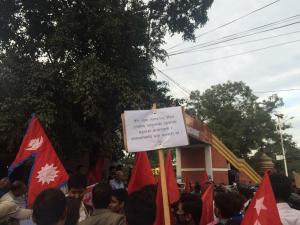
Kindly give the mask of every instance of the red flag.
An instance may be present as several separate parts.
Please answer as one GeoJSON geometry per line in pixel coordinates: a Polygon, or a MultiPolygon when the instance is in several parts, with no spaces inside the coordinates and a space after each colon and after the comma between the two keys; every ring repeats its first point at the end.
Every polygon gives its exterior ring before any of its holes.
{"type": "Polygon", "coordinates": [[[140,189],[144,186],[148,185],[155,184],[155,179],[151,169],[151,166],[146,152],[137,152],[135,157],[135,161],[130,180],[128,186],[128,192],[129,194],[140,189]]]}
{"type": "Polygon", "coordinates": [[[97,183],[96,183],[92,185],[90,185],[87,187],[86,188],[84,196],[82,200],[84,204],[88,205],[92,207],[93,207],[92,198],[92,191],[94,187],[94,185],[95,187],[97,183]]]}
{"type": "Polygon", "coordinates": [[[207,173],[205,170],[205,174],[204,172],[202,179],[200,183],[201,187],[204,187],[205,183],[209,181],[209,178],[207,173]]]}
{"type": "Polygon", "coordinates": [[[102,174],[104,163],[104,157],[99,157],[97,161],[94,167],[94,168],[91,169],[88,173],[88,184],[94,184],[98,182],[102,179],[102,174]]]}
{"type": "Polygon", "coordinates": [[[168,151],[166,156],[165,165],[166,179],[167,187],[168,191],[169,203],[172,204],[178,201],[180,197],[180,193],[178,187],[175,174],[173,168],[171,160],[171,153],[172,152],[168,151]]]}
{"type": "Polygon", "coordinates": [[[34,156],[34,164],[32,168],[31,173],[28,184],[29,184],[28,195],[28,206],[31,207],[37,195],[42,191],[48,188],[54,188],[59,187],[66,183],[68,179],[68,175],[65,170],[43,129],[37,118],[33,116],[31,123],[23,141],[21,147],[17,156],[11,167],[12,170],[21,163],[29,156],[34,156]]]}
{"type": "Polygon", "coordinates": [[[277,208],[275,199],[272,188],[270,182],[269,176],[266,172],[258,190],[252,200],[246,212],[243,220],[241,225],[282,225],[281,221],[280,220],[279,213],[277,208]]]}
{"type": "Polygon", "coordinates": [[[185,180],[185,190],[184,188],[185,193],[190,193],[191,191],[190,187],[190,183],[187,177],[185,180]]]}
{"type": "Polygon", "coordinates": [[[159,180],[157,189],[156,200],[156,216],[155,220],[154,225],[164,225],[164,213],[163,204],[162,191],[160,179],[159,180]]]}
{"type": "MultiPolygon", "coordinates": [[[[166,183],[167,184],[168,196],[169,203],[172,204],[178,201],[180,197],[180,193],[177,184],[176,179],[172,165],[171,160],[171,153],[172,152],[168,151],[166,156],[165,163],[166,183]]],[[[156,197],[156,217],[154,225],[164,225],[164,212],[163,205],[162,192],[160,179],[159,179],[156,197]]]]}
{"type": "Polygon", "coordinates": [[[200,225],[206,225],[211,222],[214,221],[214,212],[213,205],[214,193],[214,189],[213,184],[210,184],[208,188],[206,189],[201,198],[202,200],[202,214],[200,222],[200,225]]]}

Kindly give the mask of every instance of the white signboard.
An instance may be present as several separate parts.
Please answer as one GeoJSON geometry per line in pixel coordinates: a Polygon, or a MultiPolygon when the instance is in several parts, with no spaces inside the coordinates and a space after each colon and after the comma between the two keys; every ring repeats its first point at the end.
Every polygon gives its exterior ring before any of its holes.
{"type": "Polygon", "coordinates": [[[284,158],[284,156],[282,155],[276,155],[276,159],[277,161],[285,159],[284,158]]]}
{"type": "Polygon", "coordinates": [[[172,148],[172,147],[188,145],[188,138],[183,114],[182,107],[171,107],[169,108],[165,108],[149,110],[125,111],[124,116],[124,125],[127,149],[130,152],[135,152],[159,149],[166,148],[172,148]]]}

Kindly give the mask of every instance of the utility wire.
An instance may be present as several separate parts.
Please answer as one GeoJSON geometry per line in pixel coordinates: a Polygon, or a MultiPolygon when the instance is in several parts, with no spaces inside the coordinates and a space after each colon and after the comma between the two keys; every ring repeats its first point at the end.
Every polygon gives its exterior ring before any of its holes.
{"type": "Polygon", "coordinates": [[[175,56],[180,54],[189,53],[197,52],[202,51],[214,50],[217,49],[224,48],[241,45],[249,43],[252,43],[266,40],[289,35],[295,34],[300,32],[300,30],[297,31],[291,32],[290,32],[277,35],[273,36],[270,36],[258,39],[255,39],[243,42],[240,42],[228,45],[215,47],[211,48],[206,48],[207,46],[200,47],[196,49],[188,51],[175,53],[173,54],[168,55],[170,56],[175,56]]]}
{"type": "MultiPolygon", "coordinates": [[[[249,29],[245,31],[240,32],[225,36],[222,37],[217,39],[199,44],[186,48],[180,49],[175,51],[171,51],[170,54],[171,55],[180,52],[192,50],[197,48],[205,46],[205,47],[226,42],[237,39],[254,35],[267,32],[270,31],[284,28],[289,26],[293,26],[294,25],[299,24],[300,21],[296,21],[296,22],[291,23],[275,27],[265,30],[259,31],[252,33],[248,34],[249,32],[259,30],[263,28],[270,27],[270,24],[266,24],[261,26],[249,29]]],[[[273,22],[271,26],[283,23],[283,22],[284,21],[275,21],[277,22],[273,22]]],[[[300,16],[300,14],[293,16],[292,20],[293,19],[295,19],[300,16]]],[[[286,22],[289,20],[291,20],[290,18],[286,18],[284,22],[286,22]]]]}
{"type": "Polygon", "coordinates": [[[156,67],[154,67],[155,69],[169,81],[170,81],[174,84],[179,88],[180,88],[180,91],[181,89],[183,93],[189,97],[191,92],[191,91],[183,86],[177,82],[172,78],[161,70],[156,67]]]}
{"type": "Polygon", "coordinates": [[[300,91],[300,88],[294,88],[290,89],[284,89],[280,90],[268,91],[256,91],[252,93],[257,93],[261,94],[266,93],[270,93],[285,92],[296,91],[300,91]]]}
{"type": "MultiPolygon", "coordinates": [[[[182,98],[183,95],[185,99],[186,98],[189,98],[189,95],[176,85],[174,83],[170,82],[170,80],[163,76],[161,76],[161,79],[163,79],[163,81],[167,82],[169,86],[170,90],[169,89],[170,93],[172,91],[175,95],[175,97],[182,98]]],[[[160,72],[159,75],[162,75],[160,72]]]]}
{"type": "Polygon", "coordinates": [[[202,61],[196,63],[188,64],[181,66],[173,67],[162,70],[164,71],[171,70],[180,69],[188,67],[196,66],[197,65],[206,63],[215,61],[219,61],[224,59],[231,58],[233,57],[247,54],[272,48],[281,46],[286,45],[293,43],[299,42],[300,40],[300,39],[292,41],[286,42],[285,42],[278,44],[272,45],[265,47],[256,49],[243,52],[236,54],[226,56],[202,61]]]}
{"type": "MultiPolygon", "coordinates": [[[[217,30],[225,27],[235,22],[240,20],[253,14],[270,6],[280,1],[281,0],[278,0],[274,1],[261,7],[243,15],[226,23],[219,26],[202,34],[198,36],[196,36],[196,39],[209,33],[213,32],[217,30]]],[[[183,44],[185,42],[182,42],[173,46],[166,50],[168,50],[172,49],[183,44]]]]}
{"type": "Polygon", "coordinates": [[[188,89],[182,86],[177,82],[174,80],[168,75],[159,69],[155,67],[156,71],[157,70],[164,76],[169,80],[170,80],[184,91],[188,94],[190,94],[191,91],[188,89]]]}

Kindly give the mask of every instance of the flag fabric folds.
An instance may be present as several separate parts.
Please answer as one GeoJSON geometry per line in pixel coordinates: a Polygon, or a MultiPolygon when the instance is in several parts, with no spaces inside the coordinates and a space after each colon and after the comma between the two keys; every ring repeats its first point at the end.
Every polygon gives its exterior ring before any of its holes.
{"type": "Polygon", "coordinates": [[[155,180],[148,157],[146,152],[137,152],[135,156],[135,161],[130,180],[128,186],[128,194],[133,193],[131,192],[137,191],[143,187],[147,185],[155,184],[155,180]]]}
{"type": "Polygon", "coordinates": [[[246,212],[243,220],[241,225],[280,225],[282,224],[280,220],[279,213],[277,208],[275,199],[272,188],[270,182],[269,176],[266,172],[258,190],[252,200],[246,212]]]}
{"type": "Polygon", "coordinates": [[[94,167],[90,170],[89,171],[87,177],[89,186],[96,183],[100,181],[101,181],[102,177],[103,170],[105,157],[101,157],[99,158],[98,158],[94,167]]]}
{"type": "Polygon", "coordinates": [[[168,191],[169,203],[172,204],[178,201],[180,197],[180,194],[177,183],[176,178],[172,164],[171,157],[171,153],[169,150],[166,155],[165,164],[165,170],[167,187],[168,191]]]}
{"type": "Polygon", "coordinates": [[[209,178],[207,172],[205,171],[203,175],[202,179],[200,183],[200,184],[202,188],[205,184],[205,183],[209,181],[209,178]]]}
{"type": "Polygon", "coordinates": [[[214,203],[213,204],[214,196],[214,188],[213,184],[210,184],[203,194],[201,198],[202,200],[202,214],[201,218],[200,223],[199,225],[206,225],[214,221],[214,211],[213,207],[214,203]]]}
{"type": "Polygon", "coordinates": [[[31,172],[28,183],[28,206],[31,207],[37,195],[42,191],[48,188],[56,188],[61,186],[66,183],[68,179],[68,175],[58,157],[55,151],[36,116],[34,116],[31,121],[28,129],[25,135],[18,153],[14,161],[9,169],[9,173],[12,173],[14,169],[21,165],[22,163],[31,158],[34,159],[34,163],[32,167],[31,172]]]}
{"type": "Polygon", "coordinates": [[[185,181],[185,188],[184,189],[185,193],[190,193],[191,192],[190,183],[188,178],[186,178],[185,181]]]}
{"type": "Polygon", "coordinates": [[[160,180],[159,180],[157,188],[156,199],[156,216],[155,220],[154,225],[164,225],[164,213],[163,204],[162,189],[160,180]]]}

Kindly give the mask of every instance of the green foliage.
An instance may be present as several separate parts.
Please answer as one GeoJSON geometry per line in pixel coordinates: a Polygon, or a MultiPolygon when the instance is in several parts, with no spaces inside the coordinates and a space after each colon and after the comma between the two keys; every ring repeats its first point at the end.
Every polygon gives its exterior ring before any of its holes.
{"type": "MultiPolygon", "coordinates": [[[[201,94],[198,90],[191,93],[190,100],[187,104],[189,111],[200,119],[206,122],[212,130],[224,143],[228,147],[241,157],[248,159],[248,153],[255,148],[265,152],[275,160],[275,154],[281,154],[280,136],[276,128],[276,121],[273,115],[279,107],[283,105],[283,101],[277,95],[273,95],[262,101],[259,101],[258,97],[254,95],[252,90],[243,82],[229,82],[217,85],[211,87],[201,94]]],[[[295,143],[290,135],[284,134],[283,137],[288,159],[291,163],[291,167],[295,168],[296,163],[292,163],[293,157],[300,154],[300,150],[296,148],[295,143]]],[[[282,162],[277,162],[279,170],[282,162]]],[[[254,157],[251,161],[255,164],[256,158],[254,157]]],[[[290,127],[285,125],[284,129],[290,127]]]]}
{"type": "Polygon", "coordinates": [[[113,152],[115,157],[120,157],[122,147],[120,114],[125,110],[150,108],[153,102],[157,102],[158,107],[178,105],[179,101],[168,95],[168,87],[166,83],[156,82],[153,78],[153,60],[165,60],[166,53],[162,46],[167,33],[171,34],[180,33],[185,40],[194,40],[194,30],[205,24],[207,20],[207,11],[213,1],[209,0],[198,1],[192,0],[177,1],[151,0],[147,2],[136,0],[129,1],[105,0],[98,1],[90,0],[48,0],[44,1],[32,0],[0,0],[0,108],[0,148],[12,152],[16,152],[26,128],[31,113],[36,113],[42,122],[51,140],[60,154],[67,157],[85,151],[102,151],[113,152]]]}

